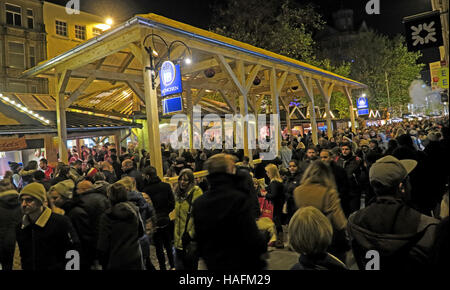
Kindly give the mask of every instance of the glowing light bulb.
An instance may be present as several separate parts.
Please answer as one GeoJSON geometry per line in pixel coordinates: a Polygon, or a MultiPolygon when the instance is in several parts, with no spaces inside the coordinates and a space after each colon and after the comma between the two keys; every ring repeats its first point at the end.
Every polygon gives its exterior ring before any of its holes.
{"type": "Polygon", "coordinates": [[[193,61],[189,58],[186,58],[185,61],[186,64],[191,64],[192,62],[193,61]]]}
{"type": "Polygon", "coordinates": [[[112,18],[107,18],[106,20],[106,24],[111,26],[113,23],[113,22],[112,18]]]}

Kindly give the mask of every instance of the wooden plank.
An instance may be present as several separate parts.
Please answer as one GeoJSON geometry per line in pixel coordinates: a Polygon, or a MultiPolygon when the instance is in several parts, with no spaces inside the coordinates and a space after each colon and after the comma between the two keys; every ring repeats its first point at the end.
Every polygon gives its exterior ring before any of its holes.
{"type": "Polygon", "coordinates": [[[114,53],[124,49],[131,43],[140,40],[141,36],[139,27],[135,27],[130,29],[126,29],[117,34],[114,38],[109,38],[102,41],[97,44],[95,44],[72,57],[66,61],[60,63],[55,66],[55,71],[58,73],[62,72],[65,70],[73,70],[84,66],[95,61],[114,53]]]}
{"type": "Polygon", "coordinates": [[[65,102],[65,108],[67,108],[84,92],[95,79],[95,75],[91,75],[81,83],[79,87],[75,90],[65,102]]]}
{"type": "Polygon", "coordinates": [[[126,82],[130,88],[138,97],[142,102],[145,102],[145,94],[140,88],[137,83],[131,80],[130,81],[126,81],[126,82]]]}
{"type": "Polygon", "coordinates": [[[138,46],[136,43],[130,43],[128,46],[132,54],[136,59],[137,60],[142,64],[143,55],[142,54],[142,49],[139,44],[138,46]]]}
{"type": "Polygon", "coordinates": [[[220,65],[221,69],[225,72],[227,72],[229,77],[232,81],[236,87],[240,92],[242,95],[246,95],[246,93],[245,89],[240,81],[236,75],[233,71],[228,63],[225,58],[221,55],[215,55],[217,61],[220,65]]]}
{"type": "Polygon", "coordinates": [[[236,112],[236,107],[232,103],[224,91],[225,90],[220,89],[217,91],[219,91],[226,104],[227,104],[232,111],[232,112],[236,112]]]}
{"type": "Polygon", "coordinates": [[[247,79],[245,83],[245,89],[247,93],[248,93],[250,89],[253,84],[253,82],[255,79],[257,75],[261,68],[261,66],[262,65],[258,64],[251,70],[250,74],[247,79]]]}

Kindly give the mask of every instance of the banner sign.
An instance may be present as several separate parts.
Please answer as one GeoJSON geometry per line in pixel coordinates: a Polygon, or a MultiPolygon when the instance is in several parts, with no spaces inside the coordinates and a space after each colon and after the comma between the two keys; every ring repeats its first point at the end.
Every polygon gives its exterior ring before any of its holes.
{"type": "Polygon", "coordinates": [[[358,115],[367,115],[369,114],[369,110],[368,99],[365,97],[360,97],[359,99],[358,97],[357,103],[358,115]]]}
{"type": "Polygon", "coordinates": [[[430,73],[431,84],[431,88],[433,91],[439,89],[438,82],[439,84],[439,75],[441,67],[441,65],[440,61],[435,62],[429,63],[430,73]]]}
{"type": "Polygon", "coordinates": [[[26,139],[23,137],[21,138],[0,138],[0,151],[13,151],[20,150],[28,148],[27,147],[26,139]]]}
{"type": "Polygon", "coordinates": [[[422,15],[415,17],[413,16],[404,18],[405,29],[407,46],[409,51],[416,51],[428,48],[443,46],[443,42],[441,20],[439,11],[433,11],[433,12],[422,15]]]}
{"type": "Polygon", "coordinates": [[[439,79],[438,84],[439,87],[445,89],[445,88],[449,88],[449,69],[448,67],[444,67],[442,68],[441,68],[438,75],[439,79]]]}
{"type": "Polygon", "coordinates": [[[159,71],[160,81],[161,95],[162,97],[178,93],[182,93],[182,81],[179,64],[175,65],[172,61],[165,61],[162,65],[159,71]]]}
{"type": "Polygon", "coordinates": [[[180,96],[178,97],[176,97],[167,99],[163,99],[162,103],[163,107],[163,114],[168,114],[183,111],[182,101],[182,97],[180,96]]]}

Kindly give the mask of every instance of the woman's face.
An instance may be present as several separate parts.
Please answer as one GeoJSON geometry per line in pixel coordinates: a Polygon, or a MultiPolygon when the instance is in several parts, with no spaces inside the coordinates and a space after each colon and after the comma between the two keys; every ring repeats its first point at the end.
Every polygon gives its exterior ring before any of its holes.
{"type": "Polygon", "coordinates": [[[289,165],[289,171],[291,174],[295,174],[297,172],[298,168],[295,162],[290,162],[289,165]]]}
{"type": "Polygon", "coordinates": [[[186,174],[182,176],[179,182],[179,185],[182,190],[188,189],[187,188],[189,185],[189,179],[187,175],[186,174]]]}
{"type": "Polygon", "coordinates": [[[267,168],[266,171],[266,175],[270,178],[268,179],[272,179],[272,175],[271,175],[269,170],[267,168]]]}

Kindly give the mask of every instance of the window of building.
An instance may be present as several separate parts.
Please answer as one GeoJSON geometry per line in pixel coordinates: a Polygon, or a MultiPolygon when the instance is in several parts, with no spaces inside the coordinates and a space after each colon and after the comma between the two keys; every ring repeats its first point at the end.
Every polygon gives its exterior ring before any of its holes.
{"type": "Polygon", "coordinates": [[[35,94],[38,93],[37,90],[37,86],[35,85],[31,85],[30,88],[30,92],[35,94]]]}
{"type": "Polygon", "coordinates": [[[55,21],[56,33],[57,35],[66,36],[66,37],[68,36],[67,31],[67,23],[62,21],[57,20],[55,21]]]}
{"type": "Polygon", "coordinates": [[[34,67],[36,64],[35,47],[31,46],[29,48],[29,55],[30,63],[30,67],[34,67]]]}
{"type": "Polygon", "coordinates": [[[27,9],[27,16],[28,28],[30,29],[34,29],[34,19],[33,10],[31,9],[27,9]]]}
{"type": "Polygon", "coordinates": [[[11,25],[20,26],[22,25],[21,20],[21,7],[14,5],[8,4],[8,2],[5,6],[6,10],[6,20],[7,24],[11,25]]]}
{"type": "Polygon", "coordinates": [[[92,33],[93,31],[93,35],[94,37],[99,35],[102,34],[103,31],[101,29],[97,28],[93,28],[92,33]]]}
{"type": "Polygon", "coordinates": [[[25,68],[24,53],[24,45],[23,43],[13,42],[8,42],[8,51],[9,65],[10,67],[21,68],[25,68]]]}
{"type": "Polygon", "coordinates": [[[78,39],[85,40],[86,38],[86,26],[79,25],[75,25],[75,37],[78,39]]]}

